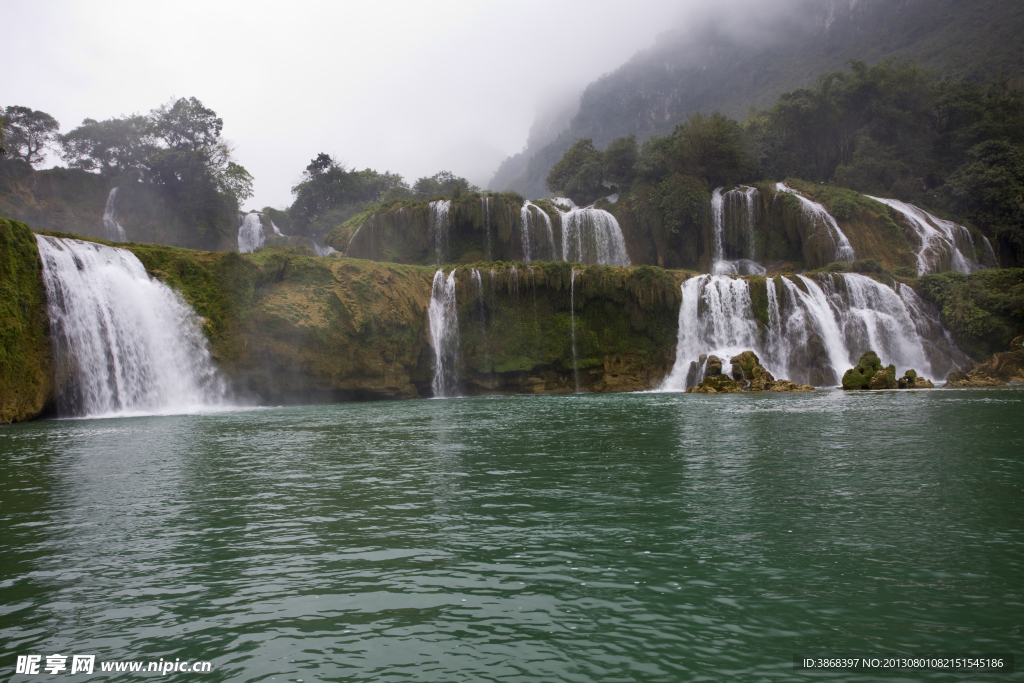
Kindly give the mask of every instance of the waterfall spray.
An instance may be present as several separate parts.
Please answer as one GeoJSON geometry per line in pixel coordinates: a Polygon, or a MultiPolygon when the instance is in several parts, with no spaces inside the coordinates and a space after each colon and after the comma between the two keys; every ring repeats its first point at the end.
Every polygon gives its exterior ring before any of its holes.
{"type": "Polygon", "coordinates": [[[457,396],[459,343],[458,320],[456,304],[456,272],[454,268],[446,279],[442,269],[438,269],[434,275],[431,297],[428,309],[429,326],[435,355],[434,372],[432,386],[435,399],[457,396]]]}
{"type": "Polygon", "coordinates": [[[117,213],[115,207],[115,200],[120,187],[114,187],[109,192],[102,220],[103,222],[106,239],[111,241],[122,242],[127,241],[125,229],[117,222],[117,213]]]}
{"type": "Polygon", "coordinates": [[[561,214],[562,231],[562,260],[590,264],[629,266],[631,262],[626,251],[623,233],[615,217],[608,212],[590,207],[580,209],[572,209],[561,214]]]}
{"type": "Polygon", "coordinates": [[[451,204],[451,200],[437,200],[429,203],[429,229],[434,239],[437,266],[443,263],[448,259],[449,237],[449,213],[451,204]]]}
{"type": "Polygon", "coordinates": [[[575,392],[579,393],[580,389],[577,352],[576,333],[574,303],[574,287],[576,270],[572,268],[571,275],[570,306],[571,316],[571,342],[573,361],[573,366],[575,382],[575,392]]]}
{"type": "Polygon", "coordinates": [[[969,230],[964,226],[941,219],[915,206],[898,200],[868,196],[868,198],[879,202],[895,210],[903,216],[914,230],[922,243],[917,255],[917,269],[919,275],[950,270],[966,273],[974,272],[981,267],[976,260],[974,242],[969,230]]]}
{"type": "Polygon", "coordinates": [[[239,253],[250,253],[260,247],[264,246],[266,239],[266,235],[259,215],[253,212],[244,215],[239,228],[237,240],[238,246],[239,253]]]}
{"type": "Polygon", "coordinates": [[[178,294],[161,282],[150,278],[140,260],[127,250],[76,240],[36,235],[42,265],[54,358],[58,414],[69,416],[89,416],[191,412],[223,403],[226,388],[215,370],[197,316],[178,294]]]}

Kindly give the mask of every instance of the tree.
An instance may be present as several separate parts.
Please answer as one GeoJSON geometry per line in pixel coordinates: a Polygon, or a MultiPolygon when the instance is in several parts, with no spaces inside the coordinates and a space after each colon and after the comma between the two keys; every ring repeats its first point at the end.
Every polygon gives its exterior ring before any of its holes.
{"type": "MultiPolygon", "coordinates": [[[[596,187],[589,186],[587,182],[592,182],[595,165],[602,168],[601,174],[603,177],[603,154],[595,148],[592,139],[581,139],[572,145],[552,168],[546,179],[547,188],[553,192],[568,192],[568,188],[572,180],[588,166],[586,175],[573,184],[576,191],[587,190],[579,201],[576,197],[570,197],[578,203],[586,203],[588,197],[596,187]]],[[[603,178],[598,178],[599,185],[603,178]]]]}
{"type": "Polygon", "coordinates": [[[607,179],[622,189],[627,189],[636,174],[635,168],[639,154],[635,134],[611,141],[604,153],[605,174],[607,179]]]}
{"type": "Polygon", "coordinates": [[[59,141],[59,123],[50,115],[44,112],[21,106],[8,106],[4,112],[3,121],[8,153],[33,165],[40,163],[45,159],[45,149],[59,141]]]}
{"type": "Polygon", "coordinates": [[[86,118],[80,126],[60,138],[63,150],[62,157],[72,167],[118,177],[132,177],[137,180],[141,178],[147,167],[148,156],[155,151],[156,139],[152,122],[146,116],[134,115],[102,121],[86,118]]]}
{"type": "Polygon", "coordinates": [[[419,178],[413,186],[412,190],[416,199],[424,200],[445,197],[457,197],[465,193],[470,193],[479,191],[478,187],[470,183],[467,179],[457,176],[449,171],[441,171],[433,176],[419,178]]]}
{"type": "Polygon", "coordinates": [[[748,157],[742,130],[738,123],[719,113],[708,116],[698,113],[691,116],[685,124],[678,126],[673,134],[677,141],[682,169],[685,173],[704,178],[712,185],[729,185],[743,180],[748,172],[748,157]]]}

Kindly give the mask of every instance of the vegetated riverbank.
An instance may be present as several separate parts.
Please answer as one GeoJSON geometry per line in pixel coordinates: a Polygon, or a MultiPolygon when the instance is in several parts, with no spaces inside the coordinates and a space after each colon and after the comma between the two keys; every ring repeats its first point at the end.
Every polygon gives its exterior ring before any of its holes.
{"type": "MultiPolygon", "coordinates": [[[[105,243],[128,249],[140,259],[149,273],[176,289],[201,317],[213,356],[237,395],[263,403],[430,397],[434,355],[427,315],[436,268],[333,257],[311,257],[306,250],[273,247],[246,254],[196,251],[158,245],[105,243]]],[[[495,262],[459,266],[456,282],[459,393],[555,393],[580,391],[632,391],[656,387],[674,365],[682,282],[695,274],[652,267],[580,266],[562,262],[510,263],[495,262]]],[[[3,287],[4,345],[0,376],[4,383],[3,422],[33,418],[51,401],[50,353],[38,254],[32,232],[23,224],[3,219],[4,253],[0,282],[3,287]]],[[[1006,348],[1002,338],[1022,327],[1019,302],[1024,270],[901,279],[941,305],[957,341],[968,345],[979,359],[1006,348]],[[982,316],[989,327],[968,324],[982,316]]],[[[769,316],[764,278],[748,276],[753,320],[764,326],[769,316]]]]}

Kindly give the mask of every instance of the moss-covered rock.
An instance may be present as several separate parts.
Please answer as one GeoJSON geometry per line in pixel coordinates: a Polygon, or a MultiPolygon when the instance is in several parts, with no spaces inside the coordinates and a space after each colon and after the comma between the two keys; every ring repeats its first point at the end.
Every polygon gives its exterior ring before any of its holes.
{"type": "Polygon", "coordinates": [[[846,371],[843,376],[842,381],[842,388],[846,390],[869,389],[873,378],[880,372],[884,370],[878,357],[874,351],[869,351],[861,355],[857,366],[846,371]]]}
{"type": "Polygon", "coordinates": [[[988,376],[984,371],[977,370],[967,373],[958,370],[950,373],[947,378],[945,388],[982,388],[989,387],[1004,386],[1005,382],[988,376]]]}
{"type": "Polygon", "coordinates": [[[705,380],[698,385],[687,388],[686,393],[708,394],[725,393],[740,393],[741,391],[738,383],[730,377],[719,372],[719,374],[706,377],[705,380]]]}
{"type": "Polygon", "coordinates": [[[771,386],[770,391],[775,392],[799,392],[812,391],[815,389],[812,386],[803,384],[796,384],[788,380],[778,380],[771,386]]]}
{"type": "Polygon", "coordinates": [[[31,419],[39,415],[50,401],[52,389],[52,374],[44,287],[41,275],[41,264],[34,236],[26,224],[0,218],[0,424],[31,419]]]}
{"type": "Polygon", "coordinates": [[[896,376],[895,366],[890,365],[877,371],[870,379],[868,388],[872,390],[893,389],[898,388],[898,382],[896,376]]]}
{"type": "Polygon", "coordinates": [[[904,376],[897,380],[898,388],[903,389],[929,389],[934,388],[934,384],[926,378],[919,377],[914,369],[910,369],[905,372],[904,376]]]}

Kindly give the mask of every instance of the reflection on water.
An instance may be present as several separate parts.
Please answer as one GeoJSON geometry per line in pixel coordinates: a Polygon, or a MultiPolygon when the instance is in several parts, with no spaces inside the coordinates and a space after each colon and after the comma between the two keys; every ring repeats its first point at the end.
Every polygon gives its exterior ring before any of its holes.
{"type": "MultiPolygon", "coordinates": [[[[9,661],[17,654],[96,654],[99,659],[212,659],[215,669],[202,680],[576,681],[791,680],[793,652],[1013,652],[1020,640],[1024,516],[1019,502],[1024,476],[1024,390],[993,390],[770,396],[637,395],[491,398],[311,406],[205,415],[39,422],[0,429],[1,621],[9,661]]],[[[833,680],[875,680],[862,674],[837,674],[833,680]]]]}

